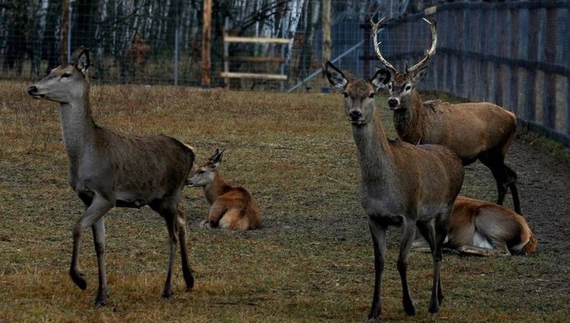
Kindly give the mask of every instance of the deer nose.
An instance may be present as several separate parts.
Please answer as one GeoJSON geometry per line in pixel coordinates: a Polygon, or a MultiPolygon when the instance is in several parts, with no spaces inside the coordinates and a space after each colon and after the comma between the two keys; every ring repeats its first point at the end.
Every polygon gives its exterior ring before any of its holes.
{"type": "Polygon", "coordinates": [[[351,121],[358,121],[362,118],[362,114],[361,111],[355,110],[351,110],[349,114],[349,119],[350,117],[351,121]]]}
{"type": "Polygon", "coordinates": [[[29,90],[27,91],[29,95],[32,95],[38,92],[38,88],[35,86],[31,86],[27,89],[29,90]]]}
{"type": "Polygon", "coordinates": [[[388,104],[390,108],[397,108],[399,105],[399,100],[395,98],[391,98],[388,100],[388,104]]]}

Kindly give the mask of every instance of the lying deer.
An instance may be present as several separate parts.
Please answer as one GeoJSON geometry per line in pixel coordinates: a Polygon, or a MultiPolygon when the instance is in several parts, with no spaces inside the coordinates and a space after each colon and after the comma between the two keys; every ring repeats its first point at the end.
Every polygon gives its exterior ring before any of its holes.
{"type": "Polygon", "coordinates": [[[465,165],[471,164],[478,159],[491,170],[497,185],[498,193],[497,204],[502,205],[508,188],[512,194],[514,208],[517,213],[522,214],[520,204],[517,186],[517,174],[504,163],[505,156],[514,137],[516,129],[516,118],[514,114],[494,104],[488,102],[453,104],[439,100],[423,102],[416,85],[425,78],[428,69],[426,63],[435,53],[437,38],[436,23],[423,19],[429,24],[432,34],[432,44],[425,57],[415,65],[405,69],[405,73],[400,73],[382,56],[377,38],[378,30],[382,23],[383,19],[377,23],[371,22],[373,30],[375,48],[377,55],[386,68],[379,71],[379,81],[388,88],[390,95],[388,102],[390,109],[394,111],[393,119],[396,130],[401,139],[412,144],[438,144],[446,146],[459,155],[465,165]]]}
{"type": "Polygon", "coordinates": [[[261,223],[260,212],[256,202],[250,192],[242,187],[234,187],[227,185],[221,175],[219,168],[224,150],[220,152],[217,148],[216,152],[203,164],[198,167],[194,174],[188,181],[188,185],[195,187],[202,187],[206,198],[210,206],[209,213],[206,219],[202,222],[202,226],[215,228],[219,227],[230,230],[249,230],[261,228],[261,223]]]}
{"type": "Polygon", "coordinates": [[[432,251],[434,266],[433,284],[429,309],[430,313],[436,313],[443,299],[440,275],[440,269],[442,257],[442,246],[447,233],[449,218],[456,197],[463,183],[464,171],[462,163],[455,153],[441,145],[421,145],[417,146],[398,140],[387,139],[375,107],[374,98],[384,79],[382,74],[378,71],[371,80],[349,78],[339,69],[327,61],[325,71],[331,86],[343,90],[345,111],[351,125],[361,170],[361,181],[360,192],[361,204],[369,218],[369,225],[374,246],[375,276],[375,283],[369,319],[376,320],[381,314],[381,278],[385,262],[386,248],[386,231],[389,226],[401,226],[400,251],[397,266],[401,279],[403,291],[403,305],[407,315],[415,315],[415,308],[407,286],[407,270],[409,253],[416,228],[428,242],[432,251]]]}
{"type": "MultiPolygon", "coordinates": [[[[483,256],[507,256],[513,254],[529,254],[535,252],[537,241],[525,219],[520,215],[506,208],[490,202],[473,199],[462,196],[457,196],[451,218],[448,236],[445,246],[462,254],[467,254],[483,256]]],[[[414,247],[419,249],[424,247],[425,240],[414,242],[414,247]]]]}
{"type": "Polygon", "coordinates": [[[177,240],[179,240],[182,260],[182,269],[187,289],[192,289],[194,281],[187,254],[185,231],[186,222],[184,214],[179,206],[182,192],[194,161],[194,152],[178,140],[162,135],[129,136],[98,126],[92,118],[89,96],[90,85],[88,75],[90,60],[88,51],[81,47],[73,53],[69,62],[52,70],[50,74],[35,84],[29,87],[28,92],[33,98],[59,102],[63,134],[63,138],[69,161],[69,183],[86,208],[85,212],[77,222],[73,231],[73,252],[69,274],[79,288],[85,291],[87,284],[79,267],[79,255],[81,236],[86,229],[91,227],[93,234],[98,265],[99,285],[95,304],[101,306],[107,304],[108,298],[105,259],[105,230],[103,216],[115,206],[137,208],[148,205],[165,219],[170,241],[170,257],[167,276],[162,297],[169,298],[172,294],[172,276],[177,240]]]}

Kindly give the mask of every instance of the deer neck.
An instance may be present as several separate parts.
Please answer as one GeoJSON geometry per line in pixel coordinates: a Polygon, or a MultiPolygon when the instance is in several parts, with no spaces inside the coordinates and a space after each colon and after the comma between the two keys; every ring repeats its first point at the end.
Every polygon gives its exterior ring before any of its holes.
{"type": "Polygon", "coordinates": [[[228,186],[222,177],[219,171],[217,169],[215,172],[215,176],[213,181],[205,185],[203,189],[206,199],[211,206],[218,197],[222,195],[228,191],[228,186]]]}
{"type": "Polygon", "coordinates": [[[413,90],[408,99],[402,102],[402,108],[398,109],[394,112],[393,119],[395,128],[400,138],[405,141],[414,144],[422,143],[423,135],[423,131],[422,126],[424,122],[423,103],[420,94],[415,90],[413,90]]]}
{"type": "Polygon", "coordinates": [[[84,90],[83,95],[80,99],[74,100],[68,103],[62,103],[60,109],[60,113],[64,143],[70,158],[79,157],[86,148],[95,142],[95,132],[96,126],[92,118],[89,100],[89,86],[86,85],[84,90]]]}
{"type": "Polygon", "coordinates": [[[393,169],[393,154],[389,142],[381,125],[381,121],[374,112],[373,120],[365,125],[352,125],[353,136],[357,149],[363,183],[369,182],[373,182],[377,185],[387,184],[392,177],[393,169]]]}

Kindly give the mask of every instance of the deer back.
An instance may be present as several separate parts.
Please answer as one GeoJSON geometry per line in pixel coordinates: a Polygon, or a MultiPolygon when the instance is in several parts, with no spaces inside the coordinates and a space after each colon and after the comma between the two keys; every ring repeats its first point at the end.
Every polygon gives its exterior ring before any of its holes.
{"type": "Polygon", "coordinates": [[[475,160],[481,153],[495,148],[505,154],[514,136],[516,129],[516,119],[514,114],[494,104],[486,102],[474,103],[451,104],[447,102],[437,101],[428,101],[414,113],[423,114],[418,118],[398,118],[398,112],[394,115],[396,130],[404,141],[443,145],[456,152],[464,162],[469,163],[475,160]],[[414,133],[422,133],[420,138],[408,136],[409,128],[422,129],[414,133]],[[397,118],[401,122],[396,122],[397,118]]]}

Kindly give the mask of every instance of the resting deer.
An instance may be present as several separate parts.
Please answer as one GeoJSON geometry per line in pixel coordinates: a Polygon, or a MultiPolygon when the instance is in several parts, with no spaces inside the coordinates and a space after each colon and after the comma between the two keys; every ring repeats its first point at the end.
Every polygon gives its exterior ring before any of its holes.
{"type": "Polygon", "coordinates": [[[182,269],[187,289],[192,289],[194,281],[187,254],[185,232],[186,218],[179,206],[182,191],[193,164],[194,152],[178,140],[162,135],[128,136],[97,126],[92,118],[89,97],[90,86],[87,72],[90,65],[89,52],[81,47],[73,53],[69,62],[52,70],[50,74],[35,84],[29,87],[28,92],[33,98],[50,100],[60,103],[60,113],[62,125],[63,138],[69,161],[69,183],[86,208],[85,212],[77,222],[73,231],[73,251],[69,275],[78,287],[85,291],[87,284],[79,267],[79,254],[81,237],[85,229],[92,228],[98,265],[99,285],[95,304],[99,306],[106,304],[108,300],[106,270],[105,265],[105,230],[103,216],[114,206],[136,208],[148,205],[165,219],[170,241],[170,257],[167,276],[162,297],[169,298],[172,294],[172,276],[177,240],[179,240],[182,260],[182,269]]]}
{"type": "Polygon", "coordinates": [[[393,119],[396,130],[401,139],[412,144],[438,144],[446,146],[459,155],[464,165],[470,165],[478,159],[491,170],[497,185],[498,193],[497,204],[502,205],[508,188],[512,194],[514,210],[522,215],[517,186],[517,174],[504,163],[505,156],[514,137],[516,129],[516,118],[514,114],[490,102],[452,104],[438,100],[423,102],[416,86],[427,74],[427,62],[435,53],[437,39],[436,22],[430,22],[424,19],[429,24],[432,34],[432,44],[425,57],[415,65],[405,69],[405,73],[400,73],[382,56],[377,38],[378,30],[382,23],[383,19],[377,23],[371,22],[373,30],[375,48],[377,55],[386,68],[380,70],[380,77],[381,83],[387,85],[390,95],[388,102],[390,109],[394,111],[393,119]]]}
{"type": "Polygon", "coordinates": [[[440,269],[442,257],[442,245],[447,234],[449,218],[455,199],[461,188],[464,175],[463,165],[455,153],[441,145],[423,145],[417,146],[398,140],[387,140],[374,104],[374,97],[379,88],[383,86],[383,75],[378,71],[371,80],[347,78],[343,72],[328,61],[325,69],[329,82],[333,87],[343,90],[346,115],[352,126],[352,131],[357,150],[361,171],[360,197],[362,206],[369,218],[369,224],[374,247],[375,269],[375,285],[369,319],[376,320],[381,313],[381,278],[384,266],[386,251],[386,233],[388,226],[401,226],[400,251],[397,266],[401,279],[403,291],[403,305],[407,315],[415,315],[415,308],[407,286],[407,271],[409,254],[416,227],[429,243],[432,252],[434,264],[433,284],[429,309],[430,313],[436,313],[443,299],[440,275],[440,269]]]}
{"type": "MultiPolygon", "coordinates": [[[[445,246],[462,254],[467,254],[483,256],[508,256],[512,254],[530,254],[535,252],[537,241],[525,219],[520,215],[506,208],[490,202],[473,199],[462,196],[457,196],[451,218],[448,236],[445,246]]],[[[413,243],[415,248],[423,248],[425,241],[418,241],[413,243]]]]}
{"type": "Polygon", "coordinates": [[[260,228],[261,224],[260,212],[256,202],[248,190],[242,187],[234,187],[227,185],[221,175],[219,168],[224,150],[220,152],[217,148],[216,152],[203,164],[198,167],[194,174],[188,181],[188,185],[195,187],[202,187],[206,198],[211,207],[208,216],[202,223],[203,226],[216,228],[219,227],[230,230],[250,230],[260,228]]]}

